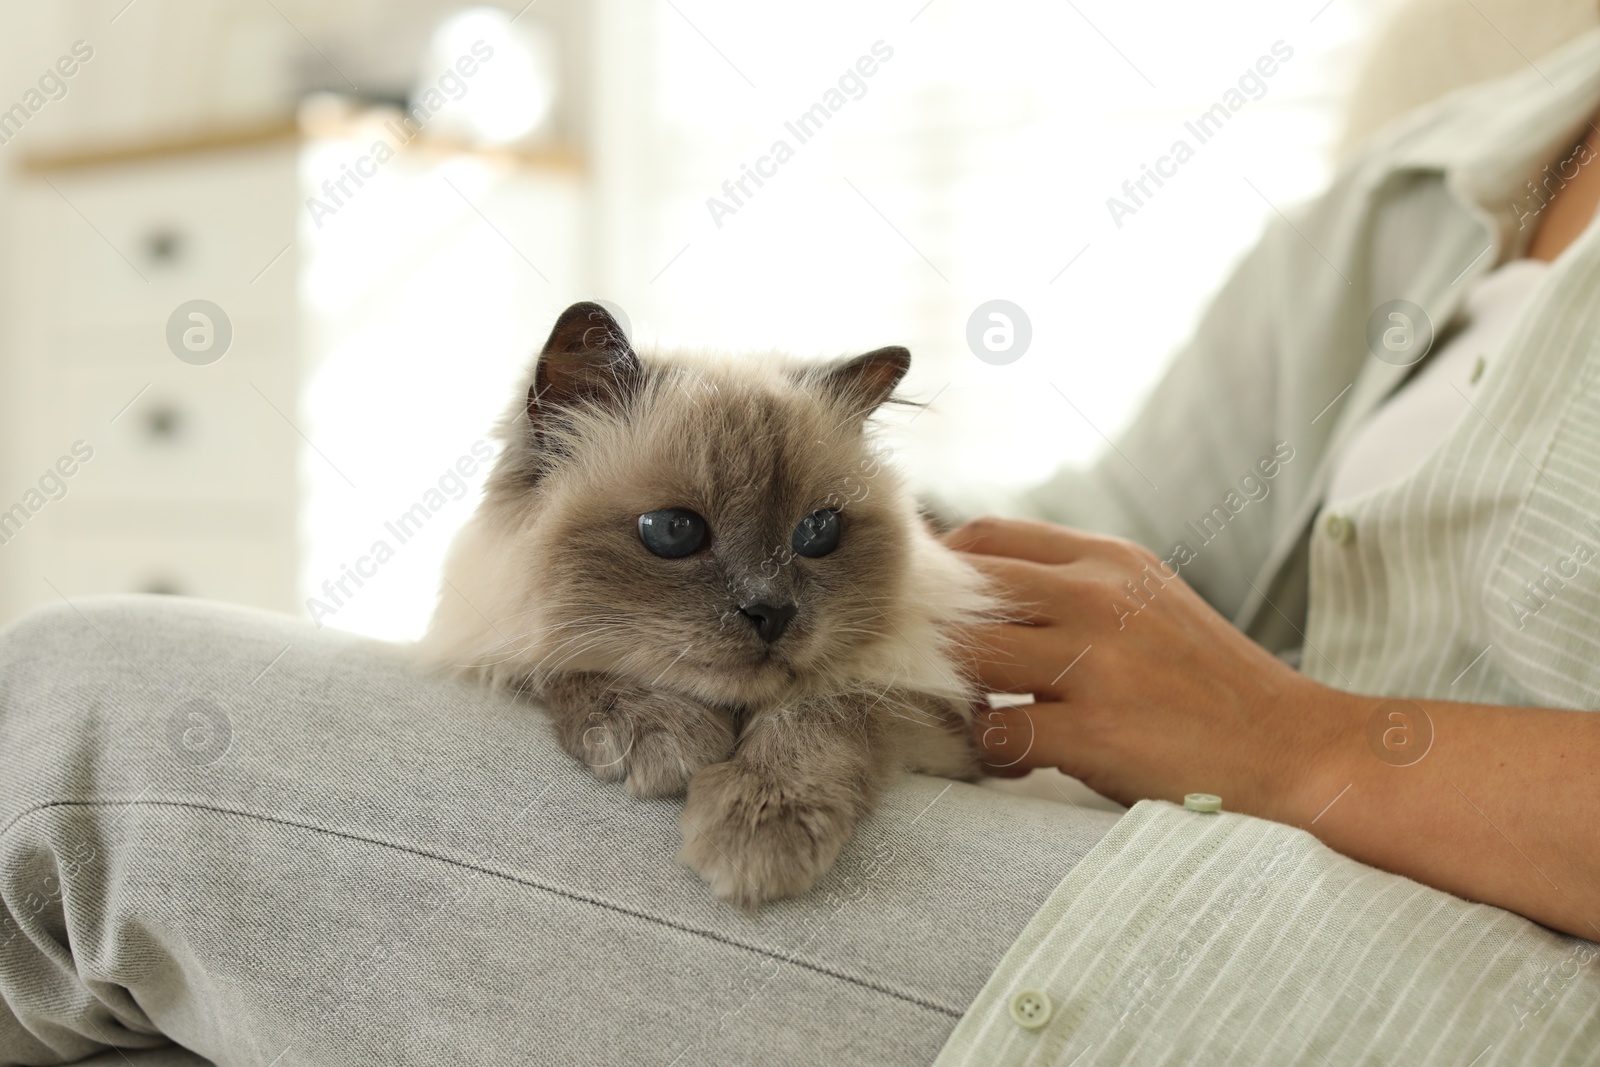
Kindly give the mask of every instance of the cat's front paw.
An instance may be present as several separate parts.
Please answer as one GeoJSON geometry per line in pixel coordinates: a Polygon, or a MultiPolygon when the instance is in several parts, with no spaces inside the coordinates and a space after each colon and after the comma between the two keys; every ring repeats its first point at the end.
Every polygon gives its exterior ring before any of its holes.
{"type": "Polygon", "coordinates": [[[567,732],[567,748],[604,781],[620,781],[631,794],[641,797],[664,797],[681,793],[697,770],[727,758],[734,744],[733,726],[726,715],[677,694],[637,690],[619,695],[606,709],[594,711],[567,732]]]}
{"type": "Polygon", "coordinates": [[[840,850],[852,833],[858,814],[847,808],[787,787],[775,777],[738,761],[708,765],[692,777],[680,823],[684,842],[677,859],[698,873],[717,897],[753,911],[766,901],[804,892],[832,866],[840,850]]]}

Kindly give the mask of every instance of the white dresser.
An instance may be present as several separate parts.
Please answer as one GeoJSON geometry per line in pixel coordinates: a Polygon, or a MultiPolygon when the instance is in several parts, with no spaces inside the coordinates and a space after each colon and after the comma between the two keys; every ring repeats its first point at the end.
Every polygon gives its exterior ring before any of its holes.
{"type": "MultiPolygon", "coordinates": [[[[31,163],[16,174],[0,204],[7,239],[0,247],[0,624],[44,603],[103,593],[156,592],[220,599],[310,617],[305,602],[384,535],[384,520],[406,511],[483,438],[556,313],[571,300],[591,296],[584,173],[575,151],[548,149],[519,155],[438,144],[410,146],[319,226],[306,202],[383,133],[380,122],[359,116],[310,133],[298,124],[238,132],[223,138],[31,163]],[[209,301],[205,317],[188,318],[192,301],[209,301]]],[[[470,514],[478,475],[328,623],[385,638],[414,636],[431,611],[440,559],[453,531],[470,514]]]]}
{"type": "Polygon", "coordinates": [[[0,621],[37,605],[94,593],[149,591],[212,597],[295,611],[299,434],[293,425],[301,376],[296,302],[297,138],[287,130],[227,143],[158,146],[133,154],[45,161],[17,173],[6,206],[4,338],[4,453],[0,494],[0,621]],[[179,306],[199,298],[221,307],[233,335],[225,354],[209,363],[225,327],[212,321],[212,352],[205,351],[204,320],[190,320],[189,363],[168,346],[168,320],[179,306]]]}

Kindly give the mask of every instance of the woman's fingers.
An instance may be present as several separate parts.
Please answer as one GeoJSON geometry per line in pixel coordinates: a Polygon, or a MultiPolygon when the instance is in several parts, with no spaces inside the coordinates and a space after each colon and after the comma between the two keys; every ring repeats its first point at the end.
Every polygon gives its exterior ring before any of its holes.
{"type": "Polygon", "coordinates": [[[1086,644],[1080,623],[1089,616],[1084,604],[1086,586],[1079,590],[1066,575],[1067,569],[1024,560],[971,555],[967,559],[990,579],[992,592],[1004,602],[1006,622],[969,627],[961,633],[972,662],[971,667],[981,682],[993,692],[1048,694],[1058,692],[1055,686],[1086,644]]]}
{"type": "Polygon", "coordinates": [[[1060,767],[1071,746],[1067,736],[1071,731],[1070,711],[1067,705],[1056,701],[981,710],[974,719],[973,734],[985,772],[993,776],[1014,777],[1040,767],[1060,767]]]}
{"type": "Polygon", "coordinates": [[[958,551],[988,556],[1012,557],[1042,564],[1058,564],[1071,562],[1114,542],[1114,539],[1036,520],[989,517],[979,517],[945,535],[943,539],[947,546],[958,551]]]}
{"type": "Polygon", "coordinates": [[[991,593],[1004,602],[1005,617],[1012,622],[1038,623],[1054,621],[1059,617],[1059,607],[1051,602],[1060,585],[1060,578],[1050,566],[1026,560],[976,555],[969,555],[966,560],[989,579],[991,593]]]}
{"type": "Polygon", "coordinates": [[[1069,672],[1087,647],[1063,644],[1063,631],[1056,627],[1007,624],[996,624],[969,628],[965,631],[967,646],[975,660],[974,669],[978,681],[990,692],[1022,694],[1055,695],[1061,692],[1069,672]]]}

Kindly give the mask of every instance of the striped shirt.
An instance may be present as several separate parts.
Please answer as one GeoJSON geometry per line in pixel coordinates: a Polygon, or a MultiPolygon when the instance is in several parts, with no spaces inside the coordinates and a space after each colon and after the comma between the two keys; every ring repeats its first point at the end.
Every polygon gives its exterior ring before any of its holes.
{"type": "Polygon", "coordinates": [[[1302,831],[1231,814],[1203,815],[1148,800],[1135,806],[1070,873],[1019,937],[948,1040],[936,1067],[1151,1064],[1281,1067],[1288,1064],[1471,1067],[1590,1064],[1600,1061],[1600,946],[1549,931],[1501,909],[1465,901],[1342,857],[1302,831]],[[1044,1026],[1027,1026],[1013,1014],[1028,999],[1047,1005],[1044,1026]]]}
{"type": "MultiPolygon", "coordinates": [[[[1269,650],[1300,654],[1305,674],[1340,689],[1367,694],[1584,709],[1600,707],[1600,225],[1592,226],[1558,259],[1494,352],[1446,436],[1414,472],[1326,508],[1327,472],[1358,426],[1412,370],[1380,352],[1368,325],[1401,300],[1444,334],[1476,279],[1524,250],[1540,209],[1600,105],[1600,31],[1592,31],[1521,75],[1456,93],[1391,128],[1315,202],[1274,223],[1234,274],[1118,446],[1088,470],[1065,470],[1019,499],[952,498],[958,509],[1020,514],[1121,535],[1153,547],[1218,609],[1269,650]]],[[[1144,801],[1068,876],[1004,960],[950,1040],[939,1064],[1293,1063],[1536,1064],[1600,1062],[1600,948],[1347,859],[1292,827],[1144,801]]]]}

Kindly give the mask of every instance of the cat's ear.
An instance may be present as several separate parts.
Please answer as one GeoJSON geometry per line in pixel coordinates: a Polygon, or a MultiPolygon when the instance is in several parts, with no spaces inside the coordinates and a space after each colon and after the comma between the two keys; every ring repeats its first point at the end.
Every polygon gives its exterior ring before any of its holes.
{"type": "Polygon", "coordinates": [[[889,346],[825,366],[813,379],[817,388],[849,405],[853,413],[865,418],[890,398],[894,390],[909,368],[911,356],[905,347],[889,346]]]}
{"type": "Polygon", "coordinates": [[[622,402],[636,389],[643,377],[643,369],[622,328],[605,308],[591,301],[572,304],[558,318],[536,364],[527,399],[527,415],[536,429],[544,418],[558,409],[590,404],[605,406],[622,402]]]}

